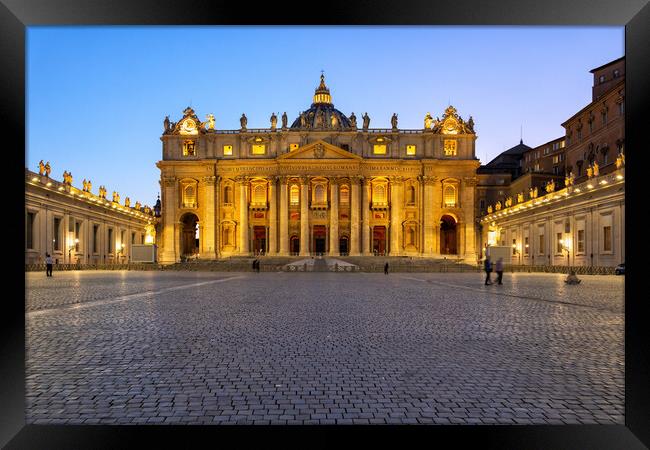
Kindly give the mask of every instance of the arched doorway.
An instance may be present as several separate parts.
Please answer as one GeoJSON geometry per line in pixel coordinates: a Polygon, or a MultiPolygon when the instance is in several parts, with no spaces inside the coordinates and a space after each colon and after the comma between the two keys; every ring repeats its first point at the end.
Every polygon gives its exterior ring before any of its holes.
{"type": "Polygon", "coordinates": [[[313,251],[317,254],[324,254],[326,250],[326,240],[327,230],[325,225],[313,225],[313,251]]]}
{"type": "Polygon", "coordinates": [[[300,240],[298,236],[294,235],[290,237],[290,253],[293,254],[298,254],[300,251],[300,240]]]}
{"type": "Polygon", "coordinates": [[[347,255],[349,251],[349,241],[347,236],[341,236],[339,242],[339,254],[342,255],[347,255]]]}
{"type": "Polygon", "coordinates": [[[373,254],[377,256],[384,256],[386,251],[386,226],[374,226],[372,236],[372,246],[373,254]]]}
{"type": "Polygon", "coordinates": [[[455,219],[449,215],[445,215],[441,217],[440,230],[440,254],[451,254],[453,255],[458,254],[457,243],[457,224],[455,219]]]}
{"type": "Polygon", "coordinates": [[[198,225],[199,219],[195,214],[189,213],[183,215],[181,219],[182,228],[181,249],[181,255],[186,257],[192,255],[198,254],[199,250],[199,229],[198,225]]]}
{"type": "Polygon", "coordinates": [[[265,254],[266,250],[266,226],[253,226],[253,250],[255,255],[265,254]]]}

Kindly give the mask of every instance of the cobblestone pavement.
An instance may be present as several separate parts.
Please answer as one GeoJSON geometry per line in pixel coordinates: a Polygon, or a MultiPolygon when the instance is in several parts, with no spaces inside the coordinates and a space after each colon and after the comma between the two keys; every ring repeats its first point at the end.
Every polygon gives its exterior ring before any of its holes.
{"type": "Polygon", "coordinates": [[[624,277],[583,275],[579,286],[565,286],[562,274],[505,273],[503,286],[483,286],[483,273],[391,273],[241,273],[84,271],[55,273],[51,279],[40,273],[26,273],[26,400],[26,422],[32,424],[140,424],[144,423],[201,424],[581,424],[624,424],[624,277]]]}

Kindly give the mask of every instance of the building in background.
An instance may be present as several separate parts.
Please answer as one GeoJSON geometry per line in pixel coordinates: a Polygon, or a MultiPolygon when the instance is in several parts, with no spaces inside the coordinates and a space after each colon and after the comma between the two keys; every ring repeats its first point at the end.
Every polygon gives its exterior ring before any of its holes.
{"type": "Polygon", "coordinates": [[[594,77],[592,102],[562,124],[566,131],[565,137],[555,139],[535,148],[515,152],[493,160],[502,162],[509,158],[508,167],[500,167],[492,162],[478,169],[479,183],[476,194],[479,199],[478,212],[481,232],[480,249],[490,245],[512,246],[512,261],[524,265],[615,266],[625,260],[625,217],[624,96],[624,57],[592,70],[594,77]],[[520,175],[513,175],[516,155],[520,155],[520,175]]]}
{"type": "Polygon", "coordinates": [[[46,252],[50,254],[57,264],[102,264],[127,263],[131,261],[132,246],[143,244],[155,244],[158,205],[153,209],[136,202],[132,204],[127,197],[121,203],[119,193],[115,192],[108,199],[105,187],[99,186],[99,194],[93,194],[91,181],[83,180],[83,189],[78,189],[72,185],[72,173],[64,172],[63,181],[58,181],[49,177],[50,172],[49,161],[46,166],[41,162],[38,174],[26,169],[25,174],[25,264],[44,264],[46,252]]]}
{"type": "Polygon", "coordinates": [[[399,129],[397,115],[393,115],[389,129],[370,128],[370,117],[365,113],[358,120],[354,113],[346,115],[335,108],[322,75],[310,107],[290,123],[285,112],[280,119],[274,112],[268,129],[248,129],[246,116],[242,113],[239,130],[219,130],[212,114],[203,123],[191,108],[186,109],[182,118],[174,124],[165,118],[161,159],[162,215],[160,262],[172,263],[193,255],[207,259],[256,254],[279,255],[387,255],[430,256],[455,255],[472,262],[476,261],[475,194],[479,162],[475,156],[475,135],[473,119],[463,120],[450,105],[439,120],[426,113],[421,129],[399,129]]]}

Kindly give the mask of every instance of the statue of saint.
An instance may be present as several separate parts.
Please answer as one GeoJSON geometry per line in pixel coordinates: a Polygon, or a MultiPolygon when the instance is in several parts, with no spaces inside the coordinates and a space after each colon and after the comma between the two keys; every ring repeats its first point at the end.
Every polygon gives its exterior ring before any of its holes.
{"type": "Polygon", "coordinates": [[[91,193],[92,185],[91,180],[88,180],[87,185],[87,192],[91,193]]]}
{"type": "Polygon", "coordinates": [[[336,115],[332,114],[330,118],[331,120],[331,127],[333,128],[337,128],[338,124],[338,121],[336,115]]]}
{"type": "Polygon", "coordinates": [[[130,207],[130,198],[128,197],[126,197],[124,202],[124,206],[126,207],[130,207]]]}
{"type": "Polygon", "coordinates": [[[619,169],[622,167],[622,162],[621,155],[619,154],[616,159],[616,168],[619,169]]]}
{"type": "Polygon", "coordinates": [[[356,117],[354,113],[353,111],[349,118],[351,127],[356,129],[357,127],[356,117]]]}
{"type": "Polygon", "coordinates": [[[500,201],[497,201],[496,205],[495,206],[496,210],[499,211],[501,209],[502,205],[500,201]]]}
{"type": "Polygon", "coordinates": [[[596,161],[594,161],[593,166],[593,174],[594,176],[598,176],[599,174],[599,167],[596,161]]]}
{"type": "Polygon", "coordinates": [[[493,208],[490,204],[487,209],[487,211],[490,215],[493,211],[493,208]]]}
{"type": "Polygon", "coordinates": [[[367,113],[367,112],[362,116],[363,120],[363,129],[366,130],[369,128],[370,119],[367,113]]]}
{"type": "Polygon", "coordinates": [[[284,112],[281,119],[282,121],[282,128],[285,129],[287,128],[287,122],[288,120],[286,112],[284,112]]]}
{"type": "MultiPolygon", "coordinates": [[[[45,171],[45,166],[42,159],[41,161],[40,159],[39,166],[39,175],[42,176],[44,175],[45,171]]],[[[617,160],[618,162],[618,157],[617,160]]]]}
{"type": "Polygon", "coordinates": [[[112,201],[118,203],[119,203],[120,198],[118,193],[115,191],[113,191],[112,197],[112,201]]]}
{"type": "Polygon", "coordinates": [[[306,117],[304,112],[301,112],[299,118],[300,116],[300,124],[301,128],[306,128],[306,117]]]}
{"type": "Polygon", "coordinates": [[[213,114],[208,114],[207,116],[208,126],[208,130],[214,130],[215,128],[215,118],[213,114]]]}
{"type": "Polygon", "coordinates": [[[517,202],[519,203],[523,203],[524,201],[524,196],[523,192],[521,192],[517,194],[517,202]]]}
{"type": "Polygon", "coordinates": [[[135,205],[135,209],[139,211],[141,207],[141,205],[139,201],[136,201],[135,205]]]}
{"type": "Polygon", "coordinates": [[[242,115],[240,119],[240,123],[242,131],[243,130],[245,130],[247,126],[247,118],[244,113],[242,115]]]}
{"type": "Polygon", "coordinates": [[[554,180],[552,180],[548,183],[547,188],[548,186],[548,192],[554,192],[555,188],[555,184],[554,180]]]}
{"type": "Polygon", "coordinates": [[[170,127],[170,125],[169,116],[165,116],[164,123],[164,132],[165,132],[169,131],[170,127]]]}
{"type": "Polygon", "coordinates": [[[593,175],[593,170],[592,166],[590,166],[587,168],[587,172],[588,178],[591,178],[593,175]]]}
{"type": "Polygon", "coordinates": [[[322,110],[317,114],[316,119],[316,126],[317,128],[321,128],[324,127],[324,113],[322,110]]]}
{"type": "Polygon", "coordinates": [[[506,207],[510,207],[512,204],[512,197],[509,196],[505,201],[505,205],[506,207]]]}
{"type": "Polygon", "coordinates": [[[276,129],[277,125],[277,117],[275,113],[272,113],[270,120],[271,124],[271,129],[276,129]]]}
{"type": "Polygon", "coordinates": [[[533,199],[534,197],[534,192],[532,186],[529,190],[529,199],[533,199]]]}
{"type": "Polygon", "coordinates": [[[537,198],[538,194],[538,188],[536,187],[534,187],[533,192],[533,197],[536,198],[537,198]]]}
{"type": "Polygon", "coordinates": [[[467,122],[467,127],[469,132],[474,133],[474,122],[472,116],[470,116],[468,121],[467,122]]]}
{"type": "Polygon", "coordinates": [[[49,178],[49,176],[51,172],[51,168],[49,162],[50,161],[48,161],[45,166],[45,176],[49,178]]]}
{"type": "Polygon", "coordinates": [[[397,129],[398,119],[398,117],[396,113],[394,113],[391,118],[391,121],[392,129],[395,130],[397,129]]]}
{"type": "Polygon", "coordinates": [[[426,113],[424,120],[424,126],[425,130],[431,129],[433,119],[429,112],[426,113]]]}
{"type": "Polygon", "coordinates": [[[570,185],[571,181],[569,175],[566,175],[565,178],[565,187],[568,187],[570,185]]]}

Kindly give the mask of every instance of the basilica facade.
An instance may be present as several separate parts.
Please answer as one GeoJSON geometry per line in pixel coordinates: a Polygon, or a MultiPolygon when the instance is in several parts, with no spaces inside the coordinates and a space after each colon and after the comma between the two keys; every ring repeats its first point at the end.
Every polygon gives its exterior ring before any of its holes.
{"type": "Polygon", "coordinates": [[[212,113],[202,122],[193,109],[187,108],[177,123],[165,118],[162,146],[162,159],[156,164],[161,172],[162,217],[158,242],[160,263],[174,263],[188,257],[211,259],[256,255],[374,255],[443,257],[449,255],[475,263],[480,236],[476,233],[475,212],[476,171],[480,164],[475,155],[475,135],[473,119],[464,120],[451,105],[439,119],[426,114],[422,129],[399,129],[395,113],[388,129],[370,128],[370,117],[363,113],[359,127],[354,113],[347,116],[334,107],[329,90],[322,75],[320,85],[316,88],[311,106],[289,125],[287,114],[270,116],[270,128],[250,129],[244,114],[240,118],[240,130],[220,130],[212,113]]]}

